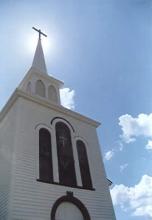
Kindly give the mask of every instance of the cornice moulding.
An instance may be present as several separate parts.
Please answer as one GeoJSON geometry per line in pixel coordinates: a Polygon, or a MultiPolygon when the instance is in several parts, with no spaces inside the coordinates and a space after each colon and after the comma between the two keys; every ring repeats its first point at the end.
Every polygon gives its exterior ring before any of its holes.
{"type": "Polygon", "coordinates": [[[52,102],[48,102],[48,101],[40,97],[36,96],[29,95],[19,89],[16,89],[0,113],[0,123],[4,117],[7,113],[16,100],[21,97],[22,98],[32,102],[34,102],[43,106],[47,108],[52,109],[58,112],[65,114],[74,118],[78,120],[80,120],[93,126],[97,128],[100,124],[99,122],[82,115],[79,113],[73,111],[66,108],[61,105],[58,105],[52,102]]]}

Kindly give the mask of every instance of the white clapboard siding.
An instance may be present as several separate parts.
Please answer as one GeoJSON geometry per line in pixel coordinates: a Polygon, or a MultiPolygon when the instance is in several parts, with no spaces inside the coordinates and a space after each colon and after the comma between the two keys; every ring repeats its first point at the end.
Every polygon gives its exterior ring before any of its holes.
{"type": "Polygon", "coordinates": [[[113,220],[115,219],[108,187],[102,162],[101,161],[101,156],[95,128],[90,125],[61,113],[62,112],[56,112],[50,108],[46,108],[37,104],[20,98],[18,106],[19,108],[18,116],[17,133],[15,143],[15,157],[13,179],[11,204],[12,203],[10,212],[12,219],[17,220],[15,219],[24,220],[37,219],[50,220],[50,215],[51,209],[55,201],[60,197],[66,194],[67,191],[72,191],[76,197],[84,203],[88,210],[92,220],[113,220]],[[70,121],[76,130],[77,135],[80,135],[86,139],[88,144],[87,147],[88,158],[90,167],[92,180],[95,191],[86,190],[67,187],[51,184],[43,183],[36,181],[36,162],[37,158],[36,151],[37,145],[35,127],[41,123],[49,127],[51,119],[55,117],[61,117],[70,121]]]}
{"type": "Polygon", "coordinates": [[[9,207],[10,191],[11,181],[12,171],[13,163],[12,165],[13,160],[14,142],[15,133],[16,129],[15,130],[16,124],[16,105],[14,105],[3,119],[0,120],[0,220],[6,220],[8,219],[9,207]]]}
{"type": "MultiPolygon", "coordinates": [[[[0,220],[50,220],[50,214],[53,205],[57,199],[65,195],[69,191],[73,192],[74,196],[80,200],[87,208],[91,218],[91,220],[115,220],[115,217],[112,204],[107,182],[103,165],[95,126],[93,125],[87,120],[81,117],[75,116],[74,112],[69,112],[62,108],[56,110],[50,106],[44,105],[33,100],[33,97],[31,100],[21,95],[15,100],[12,105],[1,120],[0,125],[0,220]],[[39,182],[37,181],[38,175],[38,138],[37,127],[41,125],[50,129],[52,138],[55,138],[53,131],[54,127],[50,123],[54,117],[59,117],[64,118],[70,122],[75,129],[75,133],[72,134],[72,142],[75,143],[78,138],[83,138],[86,143],[89,165],[93,186],[95,190],[89,190],[74,188],[39,182]]],[[[78,171],[79,167],[77,167],[77,180],[81,178],[78,171]]],[[[51,147],[55,150],[57,148],[54,141],[51,147]]],[[[76,148],[73,152],[76,154],[76,148]]],[[[56,157],[54,153],[52,157],[56,157]]],[[[80,180],[78,184],[82,184],[80,180]]]]}

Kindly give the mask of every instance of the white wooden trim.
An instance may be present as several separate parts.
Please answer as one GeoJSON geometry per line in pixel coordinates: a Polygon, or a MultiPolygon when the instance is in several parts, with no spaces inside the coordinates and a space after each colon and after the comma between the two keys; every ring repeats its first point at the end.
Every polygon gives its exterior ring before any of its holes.
{"type": "Polygon", "coordinates": [[[75,166],[75,168],[77,180],[77,185],[82,187],[82,181],[81,177],[80,168],[78,157],[78,155],[77,151],[75,138],[73,134],[71,135],[72,137],[72,141],[73,151],[75,166]]]}
{"type": "Polygon", "coordinates": [[[13,105],[17,98],[21,97],[22,98],[41,105],[47,107],[47,108],[55,110],[57,112],[67,115],[69,118],[69,116],[88,124],[92,125],[93,127],[97,127],[101,124],[100,123],[87,117],[82,115],[78,113],[63,107],[63,106],[56,104],[52,102],[50,102],[40,97],[32,96],[29,95],[23,91],[19,89],[16,89],[4,107],[0,113],[0,121],[1,121],[12,105],[13,105]]]}
{"type": "Polygon", "coordinates": [[[53,168],[53,174],[54,182],[60,183],[59,182],[59,172],[58,163],[57,148],[56,139],[56,135],[54,127],[52,125],[53,130],[52,128],[52,154],[53,168]]]}

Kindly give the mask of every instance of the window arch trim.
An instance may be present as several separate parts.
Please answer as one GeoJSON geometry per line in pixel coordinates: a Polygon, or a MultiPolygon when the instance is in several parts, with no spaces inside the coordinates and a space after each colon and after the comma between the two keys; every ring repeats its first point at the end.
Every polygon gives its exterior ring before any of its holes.
{"type": "Polygon", "coordinates": [[[79,139],[81,141],[85,144],[86,150],[87,151],[89,144],[87,140],[83,137],[79,136],[76,136],[75,139],[76,144],[79,139]]]}
{"type": "Polygon", "coordinates": [[[83,216],[84,220],[91,220],[89,213],[86,207],[85,206],[78,198],[74,197],[72,192],[67,192],[67,195],[65,196],[60,197],[54,204],[52,208],[51,215],[51,220],[56,220],[55,216],[57,209],[61,203],[62,204],[64,202],[68,202],[74,204],[81,212],[83,216]]]}
{"type": "Polygon", "coordinates": [[[55,117],[51,120],[50,124],[52,125],[56,125],[56,123],[61,121],[61,122],[65,123],[69,128],[71,132],[72,131],[74,134],[75,132],[75,130],[71,123],[67,120],[61,117],[55,117]]]}
{"type": "Polygon", "coordinates": [[[35,130],[39,133],[39,131],[42,127],[43,128],[47,129],[50,133],[51,135],[52,133],[52,126],[48,126],[48,125],[44,123],[40,123],[35,126],[35,130]]]}

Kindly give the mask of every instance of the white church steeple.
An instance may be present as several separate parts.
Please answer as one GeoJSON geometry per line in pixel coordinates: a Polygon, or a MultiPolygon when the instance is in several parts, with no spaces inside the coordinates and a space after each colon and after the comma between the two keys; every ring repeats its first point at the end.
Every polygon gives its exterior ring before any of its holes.
{"type": "Polygon", "coordinates": [[[46,69],[45,59],[41,42],[41,35],[42,35],[46,37],[48,36],[42,32],[41,31],[40,29],[37,29],[33,27],[33,29],[37,31],[39,35],[38,41],[34,57],[32,65],[30,69],[22,81],[19,86],[20,87],[18,88],[27,93],[30,95],[37,97],[42,98],[46,101],[56,104],[59,104],[60,106],[60,88],[62,88],[63,84],[61,81],[51,76],[47,73],[47,67],[46,69]]]}
{"type": "Polygon", "coordinates": [[[36,68],[36,69],[39,73],[46,74],[47,74],[47,69],[46,67],[44,55],[41,42],[41,34],[46,37],[48,36],[46,35],[39,30],[33,27],[34,30],[38,31],[39,35],[39,37],[36,50],[35,53],[32,65],[32,67],[36,68]]]}
{"type": "Polygon", "coordinates": [[[104,167],[100,153],[100,147],[96,130],[100,123],[80,114],[61,106],[59,91],[63,83],[51,76],[47,75],[43,52],[41,44],[40,35],[43,33],[38,29],[39,35],[38,45],[34,57],[33,65],[0,113],[0,220],[57,220],[116,220],[109,191],[104,167]]]}

